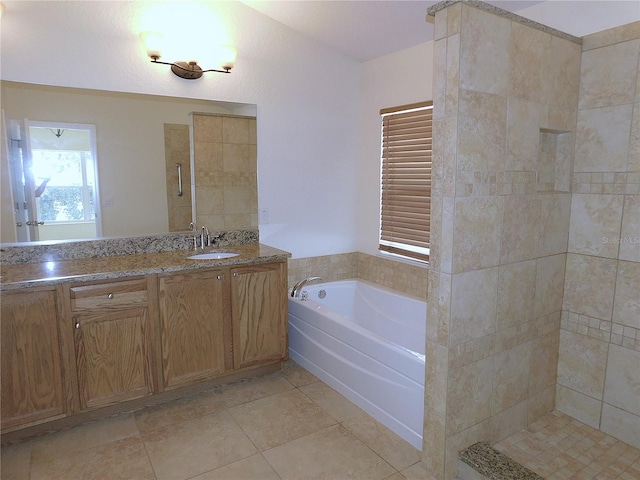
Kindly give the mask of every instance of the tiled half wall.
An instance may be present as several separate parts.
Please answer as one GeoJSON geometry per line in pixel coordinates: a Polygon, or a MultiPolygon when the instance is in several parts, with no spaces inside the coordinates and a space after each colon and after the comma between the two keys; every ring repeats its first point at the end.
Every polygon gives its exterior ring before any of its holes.
{"type": "Polygon", "coordinates": [[[432,208],[432,242],[428,303],[425,420],[423,458],[426,467],[438,478],[451,479],[457,475],[457,452],[478,441],[496,442],[520,430],[554,408],[560,326],[571,207],[571,166],[576,133],[581,41],[523,21],[476,2],[445,3],[445,8],[436,12],[434,56],[434,142],[432,208]]]}
{"type": "Polygon", "coordinates": [[[407,264],[360,252],[349,253],[294,259],[288,259],[288,285],[290,289],[297,281],[310,276],[321,276],[323,281],[331,281],[358,278],[376,283],[412,296],[427,299],[428,277],[428,268],[407,264]]]}
{"type": "Polygon", "coordinates": [[[457,451],[477,441],[497,441],[527,425],[553,407],[635,446],[640,445],[640,356],[638,345],[640,326],[640,61],[640,22],[574,40],[480,6],[475,2],[445,2],[435,19],[434,80],[434,151],[432,207],[432,240],[427,341],[424,464],[437,478],[455,478],[457,451]]]}

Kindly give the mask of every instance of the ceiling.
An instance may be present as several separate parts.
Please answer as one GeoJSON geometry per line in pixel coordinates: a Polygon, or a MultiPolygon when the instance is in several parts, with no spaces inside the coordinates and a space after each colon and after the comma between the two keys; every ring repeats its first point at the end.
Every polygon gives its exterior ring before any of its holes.
{"type": "MultiPolygon", "coordinates": [[[[426,0],[289,0],[285,1],[263,0],[240,0],[245,4],[277,21],[350,57],[362,62],[433,40],[433,24],[426,21],[427,8],[439,2],[426,0]]],[[[640,19],[640,3],[636,0],[593,0],[589,1],[567,0],[537,1],[513,0],[485,0],[485,2],[576,36],[582,36],[640,19]],[[598,23],[598,18],[602,16],[604,8],[613,19],[613,24],[598,23]]]]}
{"type": "MultiPolygon", "coordinates": [[[[433,19],[427,20],[426,12],[438,0],[240,0],[243,4],[312,39],[359,62],[363,62],[412,47],[433,40],[434,30],[433,19]]],[[[7,7],[4,16],[15,25],[16,32],[30,27],[34,19],[47,15],[47,21],[60,37],[80,35],[87,38],[98,35],[109,39],[108,45],[116,39],[129,36],[141,26],[136,22],[147,9],[174,3],[168,0],[130,0],[118,2],[117,8],[113,8],[113,0],[91,1],[47,1],[3,0],[7,7]]],[[[485,2],[578,37],[635,21],[640,21],[640,0],[485,0],[485,2]]],[[[177,0],[176,16],[191,26],[200,19],[204,22],[226,8],[226,2],[219,0],[177,0]]],[[[30,38],[22,36],[21,42],[28,42],[30,38]]],[[[208,33],[217,29],[207,25],[208,33]]],[[[35,45],[28,48],[39,48],[35,45]]]]}

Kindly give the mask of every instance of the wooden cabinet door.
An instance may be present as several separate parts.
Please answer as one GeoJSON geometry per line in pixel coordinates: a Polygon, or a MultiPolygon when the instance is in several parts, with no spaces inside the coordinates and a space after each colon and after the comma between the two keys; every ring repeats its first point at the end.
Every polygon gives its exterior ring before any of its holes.
{"type": "Polygon", "coordinates": [[[225,373],[230,362],[230,352],[231,344],[228,315],[229,310],[227,270],[207,270],[159,277],[159,305],[163,380],[165,388],[172,388],[219,376],[225,373]]]}
{"type": "Polygon", "coordinates": [[[286,358],[287,354],[287,308],[285,263],[279,263],[233,268],[231,277],[234,356],[234,368],[241,368],[286,358]]]}
{"type": "Polygon", "coordinates": [[[63,397],[63,382],[59,350],[55,291],[38,291],[37,292],[3,293],[1,301],[1,378],[2,386],[1,403],[2,429],[53,418],[64,414],[63,397]]]}
{"type": "Polygon", "coordinates": [[[152,373],[152,357],[149,352],[150,342],[148,313],[145,307],[90,315],[75,316],[75,338],[77,370],[81,409],[96,408],[149,395],[153,392],[152,373]]]}

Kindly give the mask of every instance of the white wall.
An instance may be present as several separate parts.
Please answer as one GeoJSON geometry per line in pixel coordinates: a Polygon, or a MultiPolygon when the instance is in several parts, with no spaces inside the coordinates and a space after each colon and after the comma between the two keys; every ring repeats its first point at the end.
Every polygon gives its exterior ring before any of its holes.
{"type": "Polygon", "coordinates": [[[561,31],[580,37],[630,23],[640,20],[640,3],[636,0],[553,0],[542,2],[517,12],[517,14],[561,31]]]}
{"type": "MultiPolygon", "coordinates": [[[[224,25],[239,55],[231,75],[209,74],[196,82],[177,78],[164,67],[150,64],[138,39],[146,7],[157,2],[105,1],[35,1],[3,0],[7,7],[2,17],[0,64],[2,79],[34,83],[258,104],[258,171],[259,207],[269,209],[269,224],[260,226],[261,241],[292,252],[295,258],[360,250],[369,254],[377,251],[379,163],[379,108],[431,99],[432,46],[430,42],[361,64],[299,34],[239,2],[213,1],[162,2],[162,7],[175,6],[178,13],[195,4],[224,25]]],[[[597,1],[565,11],[577,2],[545,2],[532,8],[529,16],[543,22],[558,19],[572,23],[578,11],[591,12],[601,9],[595,17],[611,19],[612,26],[637,18],[637,2],[616,3],[597,1]]],[[[586,29],[597,28],[592,17],[580,20],[586,29]]],[[[177,23],[187,36],[193,35],[182,21],[177,23]]]]}
{"type": "MultiPolygon", "coordinates": [[[[292,252],[297,257],[347,252],[355,250],[357,202],[356,180],[359,155],[360,87],[360,64],[305,37],[238,2],[204,2],[198,5],[225,25],[239,54],[231,75],[210,73],[195,81],[183,80],[171,74],[166,67],[150,64],[138,39],[144,9],[148,2],[73,2],[59,1],[25,2],[8,0],[2,19],[1,79],[32,83],[252,103],[258,105],[258,172],[259,208],[269,208],[269,224],[260,227],[261,242],[292,252]]],[[[177,2],[177,12],[188,2],[177,2]]]]}
{"type": "Polygon", "coordinates": [[[379,226],[380,166],[380,109],[423,101],[432,100],[433,54],[433,42],[431,41],[363,63],[362,74],[360,129],[361,152],[359,164],[358,181],[359,200],[357,213],[358,227],[357,250],[369,254],[377,254],[379,226]]]}

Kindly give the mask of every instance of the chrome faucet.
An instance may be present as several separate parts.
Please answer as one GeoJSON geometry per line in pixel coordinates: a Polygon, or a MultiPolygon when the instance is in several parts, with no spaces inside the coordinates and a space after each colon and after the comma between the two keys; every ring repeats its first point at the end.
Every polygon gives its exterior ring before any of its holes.
{"type": "Polygon", "coordinates": [[[192,221],[189,225],[189,231],[193,233],[193,247],[194,251],[198,251],[198,240],[197,229],[194,223],[192,221]]]}
{"type": "Polygon", "coordinates": [[[209,231],[205,225],[201,229],[200,241],[201,247],[204,251],[205,245],[210,247],[210,235],[209,231]]]}
{"type": "Polygon", "coordinates": [[[292,288],[290,296],[293,298],[299,298],[300,294],[300,291],[307,283],[318,280],[321,280],[322,278],[318,276],[312,276],[304,279],[296,283],[292,288]]]}

